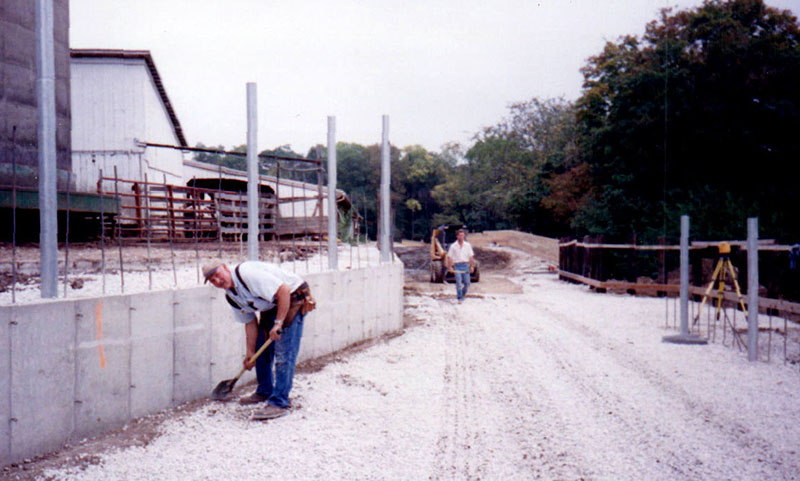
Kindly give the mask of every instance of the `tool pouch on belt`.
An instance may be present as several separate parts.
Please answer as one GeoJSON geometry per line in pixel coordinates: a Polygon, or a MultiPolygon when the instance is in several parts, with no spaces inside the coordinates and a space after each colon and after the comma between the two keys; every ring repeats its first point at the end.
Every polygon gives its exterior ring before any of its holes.
{"type": "Polygon", "coordinates": [[[291,293],[290,302],[290,307],[284,324],[284,328],[288,327],[293,323],[294,319],[298,312],[302,313],[304,315],[306,314],[315,308],[315,302],[311,296],[308,284],[304,282],[295,291],[291,293]]]}
{"type": "Polygon", "coordinates": [[[304,282],[294,293],[298,293],[298,296],[302,296],[302,304],[300,308],[300,312],[304,315],[314,310],[316,306],[316,302],[313,298],[310,292],[310,289],[307,283],[304,282]]]}

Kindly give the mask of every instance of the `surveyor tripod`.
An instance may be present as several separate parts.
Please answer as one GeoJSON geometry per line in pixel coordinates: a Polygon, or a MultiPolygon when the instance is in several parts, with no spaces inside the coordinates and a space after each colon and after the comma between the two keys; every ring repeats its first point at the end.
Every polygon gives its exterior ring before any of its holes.
{"type": "Polygon", "coordinates": [[[721,242],[718,247],[720,256],[712,275],[712,279],[705,291],[693,323],[694,326],[698,323],[703,307],[708,299],[715,284],[718,286],[716,296],[716,319],[720,321],[721,313],[724,313],[724,322],[728,323],[734,335],[740,346],[745,345],[728,318],[727,313],[722,310],[722,306],[726,284],[729,275],[736,294],[738,303],[744,313],[748,312],[744,304],[734,267],[730,259],[730,245],[726,242],[721,242]]]}

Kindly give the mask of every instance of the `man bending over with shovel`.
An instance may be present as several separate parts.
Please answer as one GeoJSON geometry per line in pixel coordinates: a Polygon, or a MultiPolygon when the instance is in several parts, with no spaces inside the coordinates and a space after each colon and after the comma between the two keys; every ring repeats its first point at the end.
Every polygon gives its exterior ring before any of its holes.
{"type": "Polygon", "coordinates": [[[213,262],[203,267],[203,276],[216,287],[226,291],[226,300],[234,310],[235,320],[245,325],[246,343],[246,356],[243,362],[245,369],[250,370],[255,364],[258,386],[254,393],[241,399],[242,404],[267,403],[266,407],[255,412],[252,419],[260,420],[273,419],[287,414],[290,406],[289,397],[295,370],[295,365],[302,335],[304,315],[314,307],[307,284],[298,276],[275,265],[257,261],[246,261],[233,268],[221,262],[213,262]],[[265,354],[251,359],[268,338],[274,344],[268,347],[265,354]],[[275,372],[273,380],[273,361],[275,372]]]}

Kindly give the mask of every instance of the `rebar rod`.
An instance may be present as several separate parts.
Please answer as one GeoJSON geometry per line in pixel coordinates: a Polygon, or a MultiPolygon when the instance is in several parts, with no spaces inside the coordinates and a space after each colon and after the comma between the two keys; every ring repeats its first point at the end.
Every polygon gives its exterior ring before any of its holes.
{"type": "MultiPolygon", "coordinates": [[[[298,272],[295,266],[297,257],[297,246],[294,239],[294,225],[292,225],[292,272],[298,272]]],[[[294,206],[295,202],[292,200],[292,221],[297,218],[294,214],[294,206]]],[[[291,188],[290,192],[292,193],[292,197],[294,200],[294,182],[292,182],[291,188]]],[[[294,175],[291,176],[294,177],[294,175]]]]}
{"type": "Polygon", "coordinates": [[[789,334],[788,329],[788,321],[786,317],[784,317],[784,364],[785,366],[788,360],[788,338],[789,334]]]}
{"type": "Polygon", "coordinates": [[[351,201],[350,210],[350,221],[348,227],[349,232],[350,230],[350,238],[348,244],[349,244],[350,262],[349,267],[350,269],[354,268],[353,257],[353,237],[354,233],[353,224],[353,217],[354,207],[351,201]]]}
{"type": "Polygon", "coordinates": [[[67,171],[66,207],[65,228],[65,250],[64,273],[64,297],[67,297],[68,274],[69,254],[69,237],[70,231],[69,227],[70,221],[69,222],[70,214],[70,193],[71,171],[67,171]]]}
{"type": "MultiPolygon", "coordinates": [[[[320,271],[324,270],[323,251],[323,237],[321,232],[322,228],[323,212],[323,204],[324,200],[323,195],[323,164],[319,163],[317,171],[317,181],[318,187],[317,206],[314,211],[318,213],[318,221],[314,220],[317,226],[316,230],[320,231],[317,236],[319,245],[318,250],[320,262],[320,271]]],[[[319,156],[321,160],[321,154],[319,156]]]]}
{"type": "MultiPolygon", "coordinates": [[[[716,336],[718,329],[718,320],[715,316],[715,318],[713,318],[713,327],[714,325],[713,333],[714,331],[713,338],[713,342],[717,341],[716,340],[716,336]]],[[[711,318],[710,317],[711,313],[711,309],[707,309],[707,317],[711,318]]],[[[724,324],[723,326],[723,331],[724,329],[724,324]]],[[[724,344],[724,339],[723,341],[723,346],[724,344]]]]}
{"type": "Polygon", "coordinates": [[[239,259],[242,260],[243,258],[243,250],[244,236],[242,206],[242,194],[241,189],[238,194],[239,199],[237,213],[238,211],[238,217],[237,221],[239,237],[239,259]]]}
{"type": "Polygon", "coordinates": [[[17,190],[16,155],[16,149],[15,136],[16,126],[14,126],[12,132],[12,147],[15,151],[12,151],[12,303],[16,303],[16,285],[17,281],[16,250],[16,198],[17,190]]]}
{"type": "Polygon", "coordinates": [[[768,339],[767,359],[767,363],[771,361],[771,352],[772,330],[772,316],[771,312],[768,311],[768,320],[769,324],[768,339]]]}
{"type": "Polygon", "coordinates": [[[357,261],[358,267],[360,270],[361,266],[360,245],[361,241],[360,236],[360,220],[356,220],[358,221],[358,227],[356,230],[356,241],[357,261]]]}
{"type": "Polygon", "coordinates": [[[147,248],[146,265],[148,273],[148,290],[152,290],[151,253],[151,245],[150,238],[151,234],[150,230],[151,226],[150,209],[149,187],[148,182],[148,177],[147,173],[144,173],[145,185],[144,184],[146,217],[146,246],[147,248]]]}
{"type": "Polygon", "coordinates": [[[364,217],[365,229],[365,246],[367,249],[367,267],[371,267],[371,253],[368,246],[369,237],[368,236],[368,218],[367,207],[366,197],[367,199],[366,193],[362,192],[363,200],[365,207],[364,217]]]}
{"type": "MultiPolygon", "coordinates": [[[[303,200],[303,205],[304,231],[304,258],[305,262],[306,272],[307,274],[309,271],[309,244],[308,246],[309,235],[308,220],[306,203],[307,205],[307,200],[303,200]]],[[[307,199],[307,190],[304,187],[303,191],[304,197],[307,199]]]]}
{"type": "Polygon", "coordinates": [[[214,198],[215,202],[216,210],[217,223],[219,232],[218,233],[218,257],[221,258],[222,256],[222,249],[223,247],[221,215],[220,204],[220,195],[219,195],[222,191],[222,167],[220,164],[219,168],[219,172],[218,193],[214,198]]]}
{"type": "Polygon", "coordinates": [[[676,325],[677,323],[678,300],[678,297],[674,297],[676,298],[673,298],[673,324],[676,325]]]}
{"type": "Polygon", "coordinates": [[[280,266],[282,262],[281,255],[281,227],[282,217],[280,213],[280,190],[281,168],[281,164],[279,160],[276,164],[276,170],[275,207],[276,211],[275,211],[274,234],[276,236],[277,244],[277,258],[276,263],[280,266]]]}
{"type": "Polygon", "coordinates": [[[106,294],[105,252],[105,245],[104,241],[105,235],[105,226],[104,203],[104,195],[102,183],[103,175],[102,168],[99,171],[98,189],[100,197],[100,219],[101,231],[100,235],[101,251],[101,267],[102,289],[102,293],[106,294]]]}
{"type": "Polygon", "coordinates": [[[192,186],[193,190],[192,192],[194,215],[194,233],[195,247],[196,269],[196,275],[197,283],[200,284],[200,267],[199,246],[199,242],[198,235],[199,237],[198,223],[199,215],[198,210],[197,195],[198,195],[196,187],[196,177],[193,176],[192,181],[192,186]]]}
{"type": "MultiPolygon", "coordinates": [[[[172,270],[173,270],[173,276],[174,286],[177,287],[177,277],[173,237],[174,235],[174,229],[169,229],[173,223],[173,215],[170,209],[168,217],[168,236],[170,249],[172,270]]],[[[163,174],[163,179],[165,187],[167,186],[166,174],[163,174]]],[[[169,207],[172,208],[172,202],[171,195],[170,193],[169,207]]]]}
{"type": "Polygon", "coordinates": [[[119,217],[122,213],[121,201],[119,196],[117,167],[115,164],[114,169],[114,187],[117,210],[117,220],[115,223],[117,230],[117,240],[119,256],[120,275],[121,289],[121,293],[125,293],[124,272],[122,240],[122,229],[119,217]]]}

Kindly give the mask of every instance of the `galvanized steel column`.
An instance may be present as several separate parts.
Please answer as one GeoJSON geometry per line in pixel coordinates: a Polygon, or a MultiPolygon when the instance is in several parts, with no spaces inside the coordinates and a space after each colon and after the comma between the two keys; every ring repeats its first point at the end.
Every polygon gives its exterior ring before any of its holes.
{"type": "Polygon", "coordinates": [[[689,228],[689,217],[684,214],[681,218],[680,258],[680,322],[681,336],[688,336],[688,303],[689,281],[689,254],[688,250],[689,228]]]}
{"type": "Polygon", "coordinates": [[[36,89],[38,105],[38,160],[39,182],[40,242],[41,296],[45,298],[57,297],[57,199],[56,136],[54,36],[53,0],[36,0],[36,38],[37,45],[36,62],[37,68],[36,89]]]}
{"type": "Polygon", "coordinates": [[[758,289],[759,282],[758,261],[758,218],[748,218],[747,222],[748,234],[747,242],[748,282],[748,361],[756,361],[758,358],[758,289]]]}
{"type": "MultiPolygon", "coordinates": [[[[247,82],[247,151],[248,205],[248,239],[247,248],[249,260],[259,260],[259,238],[258,240],[260,222],[259,213],[260,192],[259,179],[259,171],[257,145],[257,83],[247,82]]],[[[276,185],[276,190],[280,187],[276,185]]]]}
{"type": "Polygon", "coordinates": [[[706,344],[707,340],[697,335],[689,334],[688,309],[689,279],[689,217],[684,214],[681,218],[680,259],[680,324],[680,334],[676,335],[666,336],[662,338],[662,342],[685,344],[706,344]]]}
{"type": "Polygon", "coordinates": [[[329,269],[338,271],[337,218],[338,211],[336,201],[337,167],[335,129],[335,116],[328,116],[327,156],[328,164],[328,247],[329,269]]]}
{"type": "Polygon", "coordinates": [[[382,122],[381,171],[380,198],[381,200],[380,212],[381,228],[380,244],[381,262],[391,262],[391,235],[390,186],[391,169],[390,164],[389,127],[389,115],[383,115],[382,122]]]}

